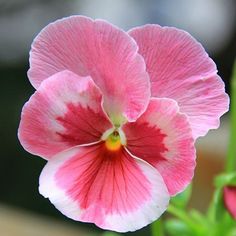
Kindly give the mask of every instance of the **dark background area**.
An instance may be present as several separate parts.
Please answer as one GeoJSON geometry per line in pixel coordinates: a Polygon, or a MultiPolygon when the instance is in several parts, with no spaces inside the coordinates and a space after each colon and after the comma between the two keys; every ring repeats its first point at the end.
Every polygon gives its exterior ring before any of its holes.
{"type": "MultiPolygon", "coordinates": [[[[136,1],[132,0],[120,1],[72,1],[50,0],[18,0],[0,1],[0,65],[1,87],[0,99],[1,105],[1,120],[0,124],[1,136],[0,193],[0,204],[15,206],[44,215],[49,215],[61,220],[70,222],[81,227],[87,227],[87,225],[69,220],[61,214],[45,199],[38,192],[38,178],[45,163],[43,159],[32,155],[23,150],[17,138],[17,131],[22,107],[32,94],[34,90],[27,78],[28,62],[28,55],[32,40],[43,27],[56,19],[74,14],[81,14],[96,18],[103,18],[126,30],[132,27],[148,23],[153,23],[178,27],[188,31],[203,44],[209,54],[216,62],[220,75],[226,83],[226,89],[229,93],[229,83],[233,62],[236,55],[236,1],[226,0],[187,1],[181,0],[177,4],[170,0],[151,1],[136,1]]],[[[137,235],[148,232],[144,230],[126,235],[137,235]]],[[[97,229],[94,225],[91,229],[97,229]]]]}

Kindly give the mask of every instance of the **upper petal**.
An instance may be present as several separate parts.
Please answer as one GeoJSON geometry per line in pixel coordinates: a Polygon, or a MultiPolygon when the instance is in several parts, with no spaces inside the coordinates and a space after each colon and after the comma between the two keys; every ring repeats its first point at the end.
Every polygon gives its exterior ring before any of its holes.
{"type": "Polygon", "coordinates": [[[170,27],[161,27],[157,25],[145,25],[147,26],[132,29],[129,33],[136,41],[139,46],[139,53],[144,57],[150,77],[152,96],[159,97],[164,97],[171,98],[177,101],[180,107],[180,111],[188,115],[193,133],[195,138],[205,135],[209,129],[218,127],[219,123],[219,117],[227,111],[229,100],[224,90],[224,84],[217,74],[215,63],[209,57],[201,45],[191,36],[185,31],[170,27]]]}
{"type": "Polygon", "coordinates": [[[195,163],[195,152],[194,143],[191,130],[186,115],[179,113],[178,107],[175,101],[168,99],[161,99],[153,98],[144,114],[135,122],[125,124],[122,128],[125,134],[127,143],[127,149],[134,155],[148,162],[158,170],[162,176],[170,194],[174,195],[183,190],[191,181],[194,173],[195,163]]]}
{"type": "Polygon", "coordinates": [[[114,123],[122,123],[123,115],[129,120],[135,120],[146,108],[150,94],[149,79],[143,58],[137,53],[138,49],[136,43],[128,34],[108,23],[101,20],[94,21],[90,18],[79,16],[71,16],[73,17],[64,18],[48,25],[42,30],[33,42],[30,54],[30,68],[28,72],[29,79],[35,88],[38,88],[42,81],[57,72],[67,69],[82,76],[90,75],[101,90],[104,96],[104,106],[114,123]]]}
{"type": "Polygon", "coordinates": [[[26,150],[32,153],[48,159],[52,156],[61,151],[76,145],[92,143],[101,140],[102,133],[113,126],[103,111],[101,104],[102,102],[102,96],[99,90],[90,77],[81,77],[69,71],[64,71],[56,74],[44,81],[36,92],[32,96],[28,102],[24,106],[22,112],[18,135],[21,143],[26,150]]]}
{"type": "Polygon", "coordinates": [[[136,230],[147,225],[159,217],[167,207],[169,199],[169,194],[161,176],[156,170],[144,162],[133,158],[123,149],[117,152],[111,152],[106,149],[104,143],[92,146],[82,147],[76,147],[57,155],[48,162],[42,172],[40,178],[40,184],[39,189],[41,194],[49,198],[52,203],[65,215],[75,220],[94,223],[101,228],[123,232],[136,230]]]}

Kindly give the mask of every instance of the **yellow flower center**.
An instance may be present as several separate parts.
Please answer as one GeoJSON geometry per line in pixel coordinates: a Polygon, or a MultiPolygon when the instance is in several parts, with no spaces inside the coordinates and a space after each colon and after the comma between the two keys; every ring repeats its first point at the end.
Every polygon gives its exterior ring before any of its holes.
{"type": "Polygon", "coordinates": [[[119,131],[114,131],[113,133],[109,135],[105,142],[105,145],[108,150],[113,151],[118,151],[121,147],[122,144],[121,143],[120,136],[118,132],[119,131]]]}

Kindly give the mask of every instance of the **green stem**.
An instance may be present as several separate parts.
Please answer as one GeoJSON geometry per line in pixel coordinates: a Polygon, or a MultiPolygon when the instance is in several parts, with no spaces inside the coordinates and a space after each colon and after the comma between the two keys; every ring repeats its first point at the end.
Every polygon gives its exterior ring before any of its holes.
{"type": "Polygon", "coordinates": [[[233,71],[231,83],[231,88],[230,115],[230,133],[228,150],[227,157],[226,168],[226,172],[229,172],[227,173],[234,171],[236,167],[236,62],[235,60],[233,71]]]}
{"type": "Polygon", "coordinates": [[[151,224],[151,235],[154,236],[164,236],[164,231],[162,221],[163,220],[159,219],[157,220],[151,224]]]}

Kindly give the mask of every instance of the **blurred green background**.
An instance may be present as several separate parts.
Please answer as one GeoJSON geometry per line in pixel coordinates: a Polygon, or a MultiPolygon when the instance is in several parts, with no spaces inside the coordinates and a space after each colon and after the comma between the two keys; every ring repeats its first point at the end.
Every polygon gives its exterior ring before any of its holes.
{"type": "MultiPolygon", "coordinates": [[[[91,224],[87,225],[69,220],[61,214],[45,199],[38,192],[38,177],[46,161],[24,151],[17,138],[17,131],[22,107],[34,91],[27,78],[28,62],[28,55],[32,41],[39,31],[50,22],[62,17],[77,14],[87,15],[93,18],[103,18],[126,30],[132,27],[149,23],[156,23],[162,25],[175,26],[186,30],[202,43],[211,57],[215,60],[220,74],[226,84],[226,90],[229,91],[229,80],[236,51],[236,1],[230,0],[182,0],[178,1],[166,0],[88,0],[84,1],[80,0],[69,1],[55,0],[0,0],[0,59],[1,91],[0,95],[1,107],[1,119],[0,126],[1,132],[0,197],[0,205],[17,207],[17,209],[25,209],[43,216],[47,215],[76,227],[93,232],[103,232],[91,224]]],[[[144,229],[134,233],[129,233],[126,235],[148,235],[148,229],[144,229]]]]}

